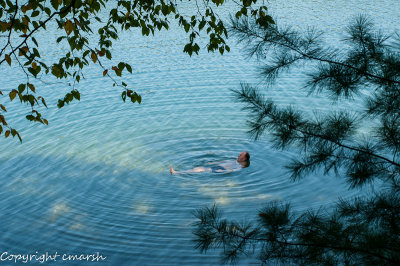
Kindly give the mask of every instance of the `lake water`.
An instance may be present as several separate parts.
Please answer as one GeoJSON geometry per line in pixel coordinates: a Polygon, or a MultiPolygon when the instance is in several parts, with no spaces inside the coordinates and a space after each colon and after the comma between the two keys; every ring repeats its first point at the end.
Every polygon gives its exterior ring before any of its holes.
{"type": "MultiPolygon", "coordinates": [[[[193,210],[216,203],[222,208],[227,216],[242,220],[253,220],[258,210],[271,200],[290,201],[296,211],[332,204],[340,197],[349,197],[358,194],[359,190],[348,191],[343,179],[313,174],[300,182],[291,183],[283,167],[296,154],[274,150],[266,137],[254,143],[247,134],[246,115],[229,90],[238,88],[241,81],[263,86],[257,74],[257,63],[245,57],[237,44],[230,39],[231,52],[222,56],[203,52],[198,56],[189,57],[182,52],[185,42],[182,31],[172,29],[144,39],[137,31],[122,35],[119,43],[115,45],[114,59],[127,61],[134,67],[134,75],[125,76],[126,82],[143,95],[142,105],[122,103],[120,90],[113,87],[109,80],[101,77],[102,70],[94,66],[86,72],[86,78],[78,87],[81,93],[81,101],[57,110],[56,103],[68,89],[64,83],[36,83],[40,93],[47,95],[48,109],[42,113],[50,122],[48,127],[30,124],[24,118],[26,110],[2,97],[0,103],[4,103],[9,111],[8,118],[23,136],[23,144],[0,137],[0,250],[15,254],[55,253],[64,254],[99,253],[106,257],[105,265],[215,265],[220,263],[219,250],[201,254],[193,248],[193,210]],[[199,174],[170,176],[169,165],[179,170],[188,169],[208,162],[234,159],[242,149],[251,153],[251,166],[241,171],[225,174],[199,174]]],[[[281,23],[290,23],[301,30],[309,26],[328,31],[328,42],[335,46],[352,16],[361,13],[372,15],[378,26],[386,30],[399,30],[400,6],[398,1],[321,1],[284,1],[268,2],[271,12],[277,15],[281,23]]],[[[328,111],[333,103],[318,96],[308,98],[303,90],[304,72],[293,72],[285,75],[265,93],[281,104],[295,104],[305,111],[328,111]]],[[[19,83],[21,73],[2,67],[0,79],[3,92],[9,91],[19,83]]],[[[57,49],[47,46],[45,55],[50,58],[57,56],[57,49]]],[[[244,264],[257,262],[250,258],[240,261],[244,264]]],[[[343,107],[351,107],[353,103],[344,103],[343,107]]]]}

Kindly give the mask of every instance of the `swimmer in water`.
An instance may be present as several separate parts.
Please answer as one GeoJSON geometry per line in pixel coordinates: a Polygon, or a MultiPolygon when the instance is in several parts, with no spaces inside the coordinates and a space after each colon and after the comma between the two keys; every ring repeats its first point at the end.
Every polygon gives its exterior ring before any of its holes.
{"type": "Polygon", "coordinates": [[[213,166],[207,167],[196,167],[192,169],[183,171],[175,171],[171,165],[170,168],[170,172],[171,174],[192,173],[224,173],[236,171],[240,170],[241,168],[245,168],[249,166],[250,164],[250,156],[248,152],[244,151],[239,154],[239,155],[236,161],[232,162],[211,163],[209,164],[213,166]]]}

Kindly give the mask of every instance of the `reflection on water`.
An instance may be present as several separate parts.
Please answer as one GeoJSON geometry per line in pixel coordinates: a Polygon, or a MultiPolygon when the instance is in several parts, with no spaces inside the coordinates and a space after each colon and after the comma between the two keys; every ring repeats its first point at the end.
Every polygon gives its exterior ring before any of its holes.
{"type": "MultiPolygon", "coordinates": [[[[234,100],[230,91],[243,81],[259,84],[256,74],[257,64],[242,56],[237,46],[231,44],[232,52],[223,56],[204,54],[190,58],[182,53],[182,33],[169,31],[152,38],[143,38],[124,35],[116,48],[115,60],[123,59],[134,66],[134,75],[126,78],[143,96],[143,103],[139,105],[122,104],[119,91],[113,90],[108,81],[100,78],[94,66],[80,86],[82,100],[59,110],[54,105],[62,93],[55,84],[44,85],[43,94],[50,94],[46,102],[54,104],[45,113],[50,122],[49,127],[29,126],[21,117],[24,111],[13,105],[7,105],[12,120],[24,136],[24,145],[1,138],[0,171],[0,251],[6,250],[15,253],[53,252],[78,253],[90,253],[99,252],[107,256],[107,262],[116,265],[178,265],[220,264],[218,252],[212,252],[202,255],[193,249],[192,234],[193,210],[215,202],[223,207],[228,216],[251,220],[265,203],[272,200],[289,200],[297,210],[333,203],[339,195],[346,197],[359,192],[349,191],[341,178],[326,177],[317,174],[297,183],[291,183],[282,167],[294,154],[273,150],[266,139],[256,142],[249,140],[246,131],[246,114],[234,100]],[[251,155],[251,166],[240,171],[220,175],[213,173],[170,176],[169,171],[170,164],[179,169],[189,169],[211,161],[234,160],[241,150],[248,150],[251,155]]],[[[335,1],[270,1],[271,10],[279,15],[282,22],[292,22],[295,17],[297,27],[314,26],[334,32],[329,36],[332,40],[341,34],[344,25],[353,14],[362,12],[373,14],[376,22],[388,29],[397,27],[398,15],[395,8],[387,9],[387,4],[400,5],[392,0],[372,4],[367,1],[335,1]]],[[[324,112],[332,103],[319,97],[309,98],[300,89],[305,73],[288,73],[274,87],[265,92],[281,104],[295,104],[307,111],[312,106],[324,112]]],[[[17,84],[19,76],[13,72],[0,76],[6,90],[17,84]]]]}

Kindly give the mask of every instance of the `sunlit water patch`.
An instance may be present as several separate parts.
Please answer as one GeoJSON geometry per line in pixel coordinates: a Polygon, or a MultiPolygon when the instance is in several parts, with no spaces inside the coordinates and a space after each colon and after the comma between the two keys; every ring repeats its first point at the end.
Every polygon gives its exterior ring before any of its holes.
{"type": "MultiPolygon", "coordinates": [[[[274,150],[266,137],[256,142],[249,139],[246,123],[246,114],[235,100],[230,90],[238,88],[240,82],[248,82],[263,87],[257,75],[257,63],[244,57],[237,46],[231,40],[231,52],[222,56],[203,53],[199,56],[189,57],[183,53],[182,32],[169,31],[150,38],[142,38],[135,32],[124,34],[115,49],[115,60],[129,61],[133,66],[134,74],[126,79],[143,97],[142,105],[122,104],[119,90],[112,87],[108,80],[100,78],[101,72],[96,66],[88,70],[85,80],[78,86],[83,99],[59,110],[54,106],[64,87],[56,82],[43,85],[43,94],[48,95],[49,110],[44,113],[51,123],[48,127],[27,124],[21,116],[25,112],[16,105],[8,105],[10,118],[25,138],[23,145],[1,138],[0,171],[0,249],[15,253],[55,252],[75,254],[101,252],[107,259],[109,265],[214,265],[220,263],[219,252],[211,252],[204,255],[193,249],[192,233],[195,209],[215,203],[222,207],[228,216],[250,221],[264,204],[273,200],[290,201],[297,211],[334,203],[339,196],[350,197],[360,191],[348,191],[343,179],[316,174],[293,184],[282,166],[297,154],[274,150]],[[178,170],[185,170],[214,161],[234,160],[243,149],[251,153],[251,166],[240,171],[222,174],[214,173],[170,175],[169,165],[178,170]]],[[[355,13],[371,13],[378,25],[394,30],[399,17],[395,8],[388,9],[387,5],[397,6],[397,2],[387,1],[371,4],[367,1],[327,1],[271,1],[270,8],[285,23],[293,22],[300,28],[312,26],[333,32],[331,41],[335,44],[345,25],[355,13]]],[[[276,85],[263,92],[282,105],[297,105],[305,111],[328,111],[334,103],[319,96],[307,98],[307,92],[303,91],[304,73],[289,73],[282,77],[276,85]]],[[[10,89],[17,84],[20,76],[2,69],[1,81],[5,89],[10,89]]],[[[55,52],[49,47],[48,56],[55,56],[55,52]]],[[[251,258],[243,263],[255,262],[251,258]]]]}

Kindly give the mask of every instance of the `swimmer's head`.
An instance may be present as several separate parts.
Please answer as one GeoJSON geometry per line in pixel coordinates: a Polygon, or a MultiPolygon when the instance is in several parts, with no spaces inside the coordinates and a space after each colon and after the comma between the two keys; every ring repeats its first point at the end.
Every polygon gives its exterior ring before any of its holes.
{"type": "Polygon", "coordinates": [[[237,159],[237,162],[241,163],[242,165],[244,164],[248,165],[250,160],[250,156],[248,152],[246,151],[244,151],[240,153],[237,159]]]}

